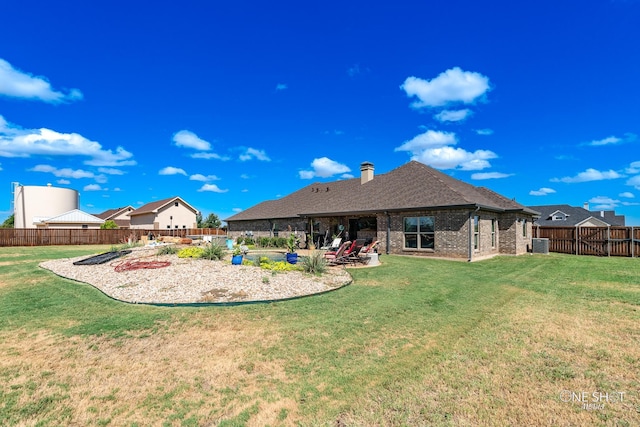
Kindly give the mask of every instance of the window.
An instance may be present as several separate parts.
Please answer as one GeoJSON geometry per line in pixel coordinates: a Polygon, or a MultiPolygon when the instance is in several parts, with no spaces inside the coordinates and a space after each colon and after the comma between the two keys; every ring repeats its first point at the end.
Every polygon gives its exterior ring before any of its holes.
{"type": "Polygon", "coordinates": [[[178,229],[180,227],[177,225],[175,225],[175,229],[178,229]]]}
{"type": "Polygon", "coordinates": [[[404,217],[404,249],[434,249],[434,217],[430,216],[426,217],[404,217]]]}
{"type": "Polygon", "coordinates": [[[82,225],[82,229],[88,229],[88,225],[84,224],[82,225]]]}
{"type": "Polygon", "coordinates": [[[176,202],[175,201],[174,206],[178,207],[176,206],[179,206],[179,204],[180,203],[176,202]]]}
{"type": "Polygon", "coordinates": [[[167,229],[171,228],[170,227],[170,225],[167,225],[167,229]]]}
{"type": "Polygon", "coordinates": [[[522,222],[523,229],[522,230],[523,237],[527,237],[527,220],[525,219],[523,219],[522,222]]]}
{"type": "Polygon", "coordinates": [[[495,248],[496,246],[496,232],[498,227],[497,224],[497,219],[492,219],[491,224],[491,242],[492,248],[495,248]]]}
{"type": "Polygon", "coordinates": [[[479,216],[476,215],[475,217],[474,215],[473,232],[474,250],[479,250],[479,216]]]}

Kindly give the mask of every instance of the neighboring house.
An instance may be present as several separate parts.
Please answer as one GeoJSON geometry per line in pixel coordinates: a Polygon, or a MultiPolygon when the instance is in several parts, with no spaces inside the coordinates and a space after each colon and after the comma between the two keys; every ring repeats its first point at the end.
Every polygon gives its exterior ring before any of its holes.
{"type": "Polygon", "coordinates": [[[130,225],[131,229],[176,229],[197,228],[197,223],[196,216],[198,211],[178,196],[149,203],[129,213],[130,225]]]}
{"type": "Polygon", "coordinates": [[[234,238],[244,235],[263,236],[285,236],[291,233],[312,234],[315,243],[320,236],[342,235],[352,240],[356,238],[380,241],[380,250],[389,253],[477,259],[498,254],[524,254],[532,245],[532,225],[536,212],[488,189],[470,185],[416,161],[412,161],[387,173],[375,176],[373,164],[366,162],[361,164],[361,178],[322,183],[314,183],[280,199],[265,201],[227,219],[229,237],[234,238]]]}
{"type": "Polygon", "coordinates": [[[563,204],[561,205],[551,205],[529,206],[530,209],[540,212],[540,218],[535,221],[534,225],[542,227],[594,227],[625,226],[625,217],[622,215],[616,215],[614,211],[590,211],[586,203],[584,208],[563,204]]]}
{"type": "Polygon", "coordinates": [[[104,222],[102,219],[77,209],[75,209],[57,216],[48,218],[44,217],[38,218],[37,228],[63,228],[67,229],[71,228],[82,229],[99,229],[104,222]]]}
{"type": "Polygon", "coordinates": [[[123,207],[108,210],[96,215],[97,217],[103,219],[106,223],[106,221],[110,220],[114,221],[119,228],[130,228],[130,218],[128,214],[135,210],[131,205],[123,207]]]}

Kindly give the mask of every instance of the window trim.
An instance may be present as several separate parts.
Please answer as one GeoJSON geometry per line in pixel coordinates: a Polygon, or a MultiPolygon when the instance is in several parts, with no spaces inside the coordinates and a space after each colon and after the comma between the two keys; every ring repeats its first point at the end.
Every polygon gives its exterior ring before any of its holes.
{"type": "Polygon", "coordinates": [[[498,221],[496,218],[492,218],[491,223],[491,246],[492,248],[496,248],[497,244],[497,239],[498,221]]]}
{"type": "Polygon", "coordinates": [[[480,251],[480,216],[478,215],[474,215],[473,220],[473,241],[474,251],[480,251]]]}
{"type": "Polygon", "coordinates": [[[402,217],[402,228],[403,244],[402,251],[412,251],[431,252],[435,252],[435,221],[436,219],[434,215],[421,215],[419,216],[406,216],[402,217]],[[433,225],[433,231],[420,232],[420,218],[431,218],[433,225]],[[432,248],[421,248],[420,241],[420,234],[427,234],[432,236],[433,246],[432,248]],[[409,232],[405,231],[405,221],[409,218],[417,218],[417,227],[415,232],[409,232]],[[407,247],[407,241],[406,236],[409,235],[415,235],[417,240],[417,248],[407,247]]]}

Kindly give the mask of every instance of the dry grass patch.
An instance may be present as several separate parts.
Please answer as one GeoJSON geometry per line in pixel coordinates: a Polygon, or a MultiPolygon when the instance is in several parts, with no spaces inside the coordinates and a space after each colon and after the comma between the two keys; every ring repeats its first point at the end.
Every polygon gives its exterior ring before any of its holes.
{"type": "Polygon", "coordinates": [[[279,340],[278,336],[245,323],[216,322],[198,327],[178,328],[150,336],[124,339],[64,337],[41,331],[34,333],[3,333],[0,338],[3,344],[0,360],[0,369],[4,378],[2,388],[5,395],[14,394],[16,407],[27,408],[37,402],[52,402],[24,412],[24,424],[32,424],[46,416],[56,420],[67,420],[70,424],[89,425],[109,422],[113,425],[127,425],[137,421],[141,425],[156,425],[166,421],[190,420],[215,424],[223,420],[241,416],[249,410],[248,426],[293,422],[298,408],[293,400],[279,397],[277,393],[264,396],[263,389],[277,389],[277,384],[291,381],[285,373],[282,361],[261,359],[252,348],[275,345],[279,340]]]}

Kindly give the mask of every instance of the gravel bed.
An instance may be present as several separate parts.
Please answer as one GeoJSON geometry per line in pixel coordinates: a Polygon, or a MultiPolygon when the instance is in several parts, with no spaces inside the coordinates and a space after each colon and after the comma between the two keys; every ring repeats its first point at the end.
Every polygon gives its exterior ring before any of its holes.
{"type": "Polygon", "coordinates": [[[143,248],[117,260],[99,265],[73,265],[73,262],[89,257],[87,256],[47,261],[39,265],[60,276],[90,284],[115,299],[133,303],[200,303],[258,301],[269,301],[314,294],[337,288],[350,283],[351,277],[343,268],[337,267],[328,268],[328,272],[319,277],[299,272],[283,272],[275,273],[258,267],[239,265],[231,265],[229,260],[223,261],[213,261],[201,259],[179,258],[175,255],[155,256],[155,249],[147,251],[143,248]],[[144,261],[170,261],[170,266],[157,269],[142,269],[130,271],[116,272],[113,268],[118,262],[135,260],[144,261]]]}

